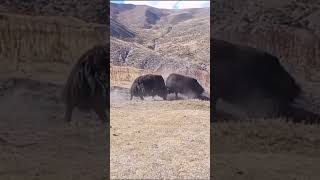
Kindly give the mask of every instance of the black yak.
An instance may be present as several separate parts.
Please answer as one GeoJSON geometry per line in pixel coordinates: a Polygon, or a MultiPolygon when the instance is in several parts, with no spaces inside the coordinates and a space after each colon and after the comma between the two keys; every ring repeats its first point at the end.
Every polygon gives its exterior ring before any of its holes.
{"type": "Polygon", "coordinates": [[[199,83],[197,80],[191,77],[186,76],[179,74],[171,73],[166,80],[166,85],[168,89],[168,93],[175,93],[176,99],[178,98],[178,93],[184,94],[188,96],[190,98],[202,98],[202,96],[201,96],[204,91],[204,89],[199,83]]]}
{"type": "Polygon", "coordinates": [[[73,108],[77,107],[81,111],[87,112],[93,110],[99,117],[103,122],[108,122],[106,111],[109,106],[107,99],[109,92],[109,88],[107,84],[109,77],[109,70],[108,65],[109,51],[106,46],[95,46],[82,55],[78,61],[74,66],[70,74],[63,90],[62,96],[65,104],[66,104],[65,120],[69,122],[71,121],[73,108]]]}
{"type": "MultiPolygon", "coordinates": [[[[295,99],[299,97],[302,91],[300,87],[295,80],[284,68],[280,63],[278,58],[266,52],[253,48],[247,46],[237,45],[221,40],[213,39],[212,45],[213,49],[213,53],[211,65],[212,67],[213,82],[212,86],[213,104],[213,113],[216,113],[216,102],[220,99],[233,104],[241,104],[242,107],[251,107],[251,112],[261,114],[265,117],[278,117],[283,116],[287,117],[294,116],[293,109],[297,110],[297,108],[292,108],[295,103],[295,99]]],[[[311,113],[305,113],[308,111],[302,111],[298,114],[300,119],[302,114],[315,116],[311,113]]],[[[213,118],[214,122],[217,119],[213,118]]]]}
{"type": "Polygon", "coordinates": [[[160,75],[147,74],[136,78],[133,83],[130,90],[131,96],[130,100],[132,100],[134,96],[139,97],[140,97],[141,100],[144,100],[143,96],[151,96],[153,97],[157,95],[161,97],[165,100],[167,99],[167,90],[163,77],[160,75]]]}

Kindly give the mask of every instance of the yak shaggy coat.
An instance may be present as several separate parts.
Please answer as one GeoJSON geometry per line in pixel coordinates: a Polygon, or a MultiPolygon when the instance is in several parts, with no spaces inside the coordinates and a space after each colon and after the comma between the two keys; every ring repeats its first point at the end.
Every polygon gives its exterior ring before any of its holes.
{"type": "Polygon", "coordinates": [[[106,46],[95,46],[82,55],[78,61],[74,66],[69,76],[63,91],[62,96],[66,107],[65,120],[70,122],[72,117],[72,111],[76,106],[79,110],[87,112],[93,110],[99,117],[103,122],[107,122],[107,118],[106,109],[108,108],[107,97],[108,92],[109,88],[107,84],[109,79],[109,68],[107,59],[109,58],[109,51],[106,46]]]}

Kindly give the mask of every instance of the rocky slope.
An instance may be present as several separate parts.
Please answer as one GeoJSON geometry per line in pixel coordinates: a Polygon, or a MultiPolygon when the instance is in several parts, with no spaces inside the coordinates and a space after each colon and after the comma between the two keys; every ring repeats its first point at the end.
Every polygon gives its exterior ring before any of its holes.
{"type": "MultiPolygon", "coordinates": [[[[111,64],[118,65],[131,66],[142,69],[150,70],[156,73],[162,74],[165,76],[172,72],[179,72],[197,78],[208,90],[210,78],[209,58],[210,48],[210,17],[209,8],[197,9],[174,10],[160,9],[142,5],[114,4],[111,3],[110,10],[111,21],[117,22],[136,35],[131,38],[121,38],[117,35],[112,35],[111,42],[111,64]]],[[[116,29],[111,23],[111,29],[124,36],[128,34],[116,29]]]]}
{"type": "Polygon", "coordinates": [[[106,20],[108,17],[108,3],[103,0],[66,0],[62,1],[58,0],[2,0],[0,3],[0,12],[8,12],[12,13],[29,15],[54,16],[71,16],[76,17],[83,20],[87,22],[92,22],[102,24],[106,24],[106,20]]]}

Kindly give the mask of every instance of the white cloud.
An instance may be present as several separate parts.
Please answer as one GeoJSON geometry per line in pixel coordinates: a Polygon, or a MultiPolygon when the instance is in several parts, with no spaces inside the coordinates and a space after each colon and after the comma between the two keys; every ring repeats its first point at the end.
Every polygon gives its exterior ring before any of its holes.
{"type": "Polygon", "coordinates": [[[129,4],[142,5],[146,5],[158,8],[165,9],[172,9],[179,8],[177,9],[194,8],[209,7],[210,4],[209,1],[125,1],[122,3],[129,4]]]}
{"type": "Polygon", "coordinates": [[[177,5],[176,4],[177,8],[181,9],[192,8],[197,8],[210,7],[210,1],[179,1],[177,5]]]}

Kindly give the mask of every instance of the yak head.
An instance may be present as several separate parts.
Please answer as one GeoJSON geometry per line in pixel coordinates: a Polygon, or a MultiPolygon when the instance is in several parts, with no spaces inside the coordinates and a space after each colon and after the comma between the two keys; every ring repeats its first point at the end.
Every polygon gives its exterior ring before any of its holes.
{"type": "Polygon", "coordinates": [[[165,87],[161,88],[161,90],[159,92],[159,96],[163,98],[165,100],[167,100],[168,91],[167,87],[165,87]]]}
{"type": "Polygon", "coordinates": [[[175,92],[171,89],[172,88],[167,87],[166,88],[167,94],[170,94],[175,92]]]}

